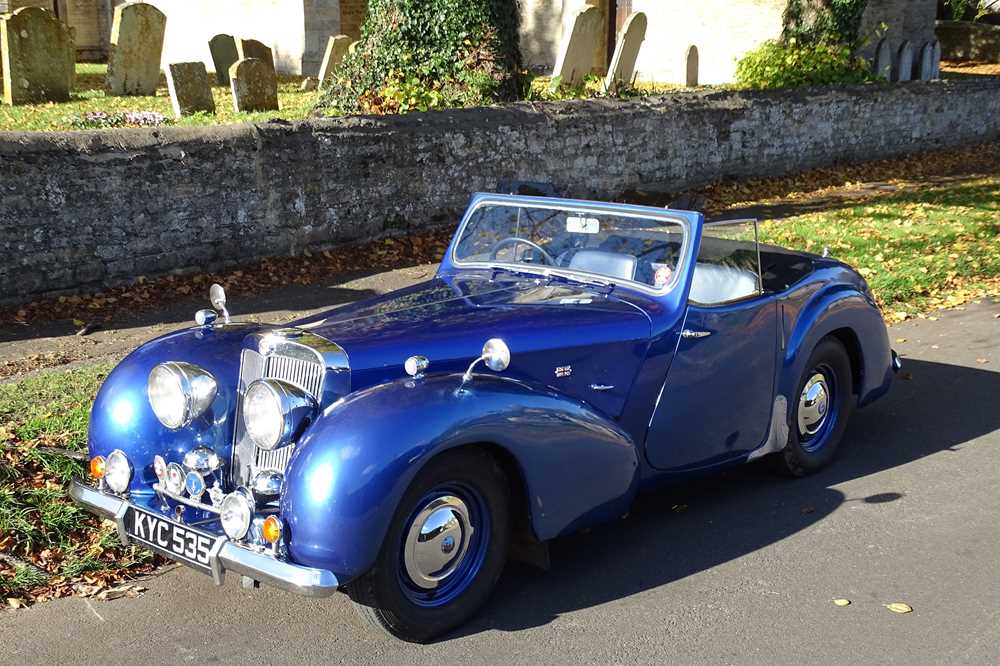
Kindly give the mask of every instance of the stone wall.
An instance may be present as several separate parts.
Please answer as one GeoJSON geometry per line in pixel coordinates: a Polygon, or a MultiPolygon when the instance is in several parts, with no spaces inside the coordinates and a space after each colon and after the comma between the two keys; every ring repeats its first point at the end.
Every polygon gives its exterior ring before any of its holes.
{"type": "Polygon", "coordinates": [[[211,269],[271,256],[295,254],[384,233],[456,222],[472,191],[493,189],[501,178],[549,181],[569,197],[611,198],[632,187],[656,187],[677,191],[725,177],[776,175],[848,160],[868,160],[1000,137],[1000,114],[990,113],[1000,92],[1000,83],[992,79],[791,91],[688,93],[659,98],[514,105],[401,116],[328,119],[297,123],[43,134],[0,133],[0,300],[27,299],[48,292],[95,288],[157,273],[211,269]]]}
{"type": "Polygon", "coordinates": [[[995,63],[1000,63],[1000,26],[982,23],[964,22],[940,21],[937,25],[936,33],[942,48],[942,58],[947,60],[962,61],[977,61],[995,63]]]}

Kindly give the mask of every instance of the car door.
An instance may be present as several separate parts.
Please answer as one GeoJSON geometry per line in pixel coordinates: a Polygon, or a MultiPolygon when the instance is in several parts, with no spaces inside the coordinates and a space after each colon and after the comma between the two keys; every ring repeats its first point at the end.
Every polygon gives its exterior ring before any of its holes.
{"type": "Polygon", "coordinates": [[[679,342],[650,421],[646,439],[646,457],[652,467],[663,470],[680,471],[718,464],[743,456],[764,443],[770,423],[777,349],[777,306],[775,297],[761,294],[756,242],[712,238],[707,224],[691,286],[689,301],[679,342]]]}

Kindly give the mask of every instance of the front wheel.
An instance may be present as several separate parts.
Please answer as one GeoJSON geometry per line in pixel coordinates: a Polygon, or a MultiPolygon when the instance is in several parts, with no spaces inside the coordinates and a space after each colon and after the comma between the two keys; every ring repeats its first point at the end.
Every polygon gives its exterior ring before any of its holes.
{"type": "Polygon", "coordinates": [[[375,626],[401,639],[413,642],[426,642],[464,623],[487,601],[505,564],[509,540],[509,491],[505,475],[490,455],[480,448],[446,453],[432,461],[417,475],[400,502],[375,565],[370,571],[348,586],[348,592],[360,615],[375,626]]]}
{"type": "Polygon", "coordinates": [[[829,337],[821,340],[809,358],[794,398],[788,441],[784,449],[774,457],[780,472],[793,476],[804,476],[820,469],[832,461],[846,427],[851,410],[853,391],[850,359],[842,343],[837,339],[829,337]]]}

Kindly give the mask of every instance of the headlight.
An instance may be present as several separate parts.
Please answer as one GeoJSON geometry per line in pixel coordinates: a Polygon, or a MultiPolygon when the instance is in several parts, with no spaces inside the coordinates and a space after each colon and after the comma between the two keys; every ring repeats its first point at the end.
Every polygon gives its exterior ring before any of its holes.
{"type": "Polygon", "coordinates": [[[220,509],[220,521],[227,536],[234,540],[242,539],[249,529],[254,511],[254,506],[248,492],[244,488],[240,488],[223,499],[220,509]]]}
{"type": "Polygon", "coordinates": [[[147,393],[150,404],[157,417],[164,426],[171,429],[178,429],[188,425],[208,408],[214,399],[217,389],[216,381],[210,373],[196,366],[186,363],[169,362],[155,366],[150,373],[148,380],[147,393]]]}
{"type": "Polygon", "coordinates": [[[113,492],[118,493],[122,493],[127,490],[132,477],[133,470],[131,465],[125,454],[120,450],[115,450],[107,457],[105,465],[104,481],[113,492]]]}
{"type": "Polygon", "coordinates": [[[255,445],[262,449],[271,450],[288,445],[301,433],[315,409],[315,404],[310,396],[296,386],[277,380],[264,379],[256,381],[250,385],[244,397],[243,408],[243,415],[246,432],[255,445]]]}

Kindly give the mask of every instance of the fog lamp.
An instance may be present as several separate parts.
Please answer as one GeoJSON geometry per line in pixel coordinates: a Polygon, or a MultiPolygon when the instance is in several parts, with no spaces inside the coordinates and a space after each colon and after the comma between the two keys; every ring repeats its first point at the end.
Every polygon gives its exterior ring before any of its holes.
{"type": "Polygon", "coordinates": [[[156,455],[154,458],[153,464],[154,472],[158,480],[161,484],[165,484],[167,473],[167,464],[162,456],[156,455]]]}
{"type": "Polygon", "coordinates": [[[266,518],[261,529],[261,533],[265,541],[269,543],[274,544],[280,540],[282,532],[281,520],[273,515],[266,518]]]}
{"type": "Polygon", "coordinates": [[[178,495],[184,490],[185,474],[182,467],[176,463],[170,463],[166,469],[166,476],[165,485],[168,492],[174,495],[178,495]]]}
{"type": "Polygon", "coordinates": [[[105,482],[112,491],[116,493],[122,493],[127,490],[132,477],[133,471],[132,465],[123,451],[119,450],[115,450],[107,457],[104,467],[104,478],[105,482]]]}
{"type": "Polygon", "coordinates": [[[234,540],[239,540],[246,536],[252,520],[254,511],[254,505],[248,491],[244,488],[240,488],[224,497],[220,509],[220,521],[224,531],[228,537],[234,540]]]}
{"type": "Polygon", "coordinates": [[[104,457],[99,455],[94,457],[90,461],[90,474],[93,479],[98,480],[104,477],[105,474],[106,462],[104,457]]]}

